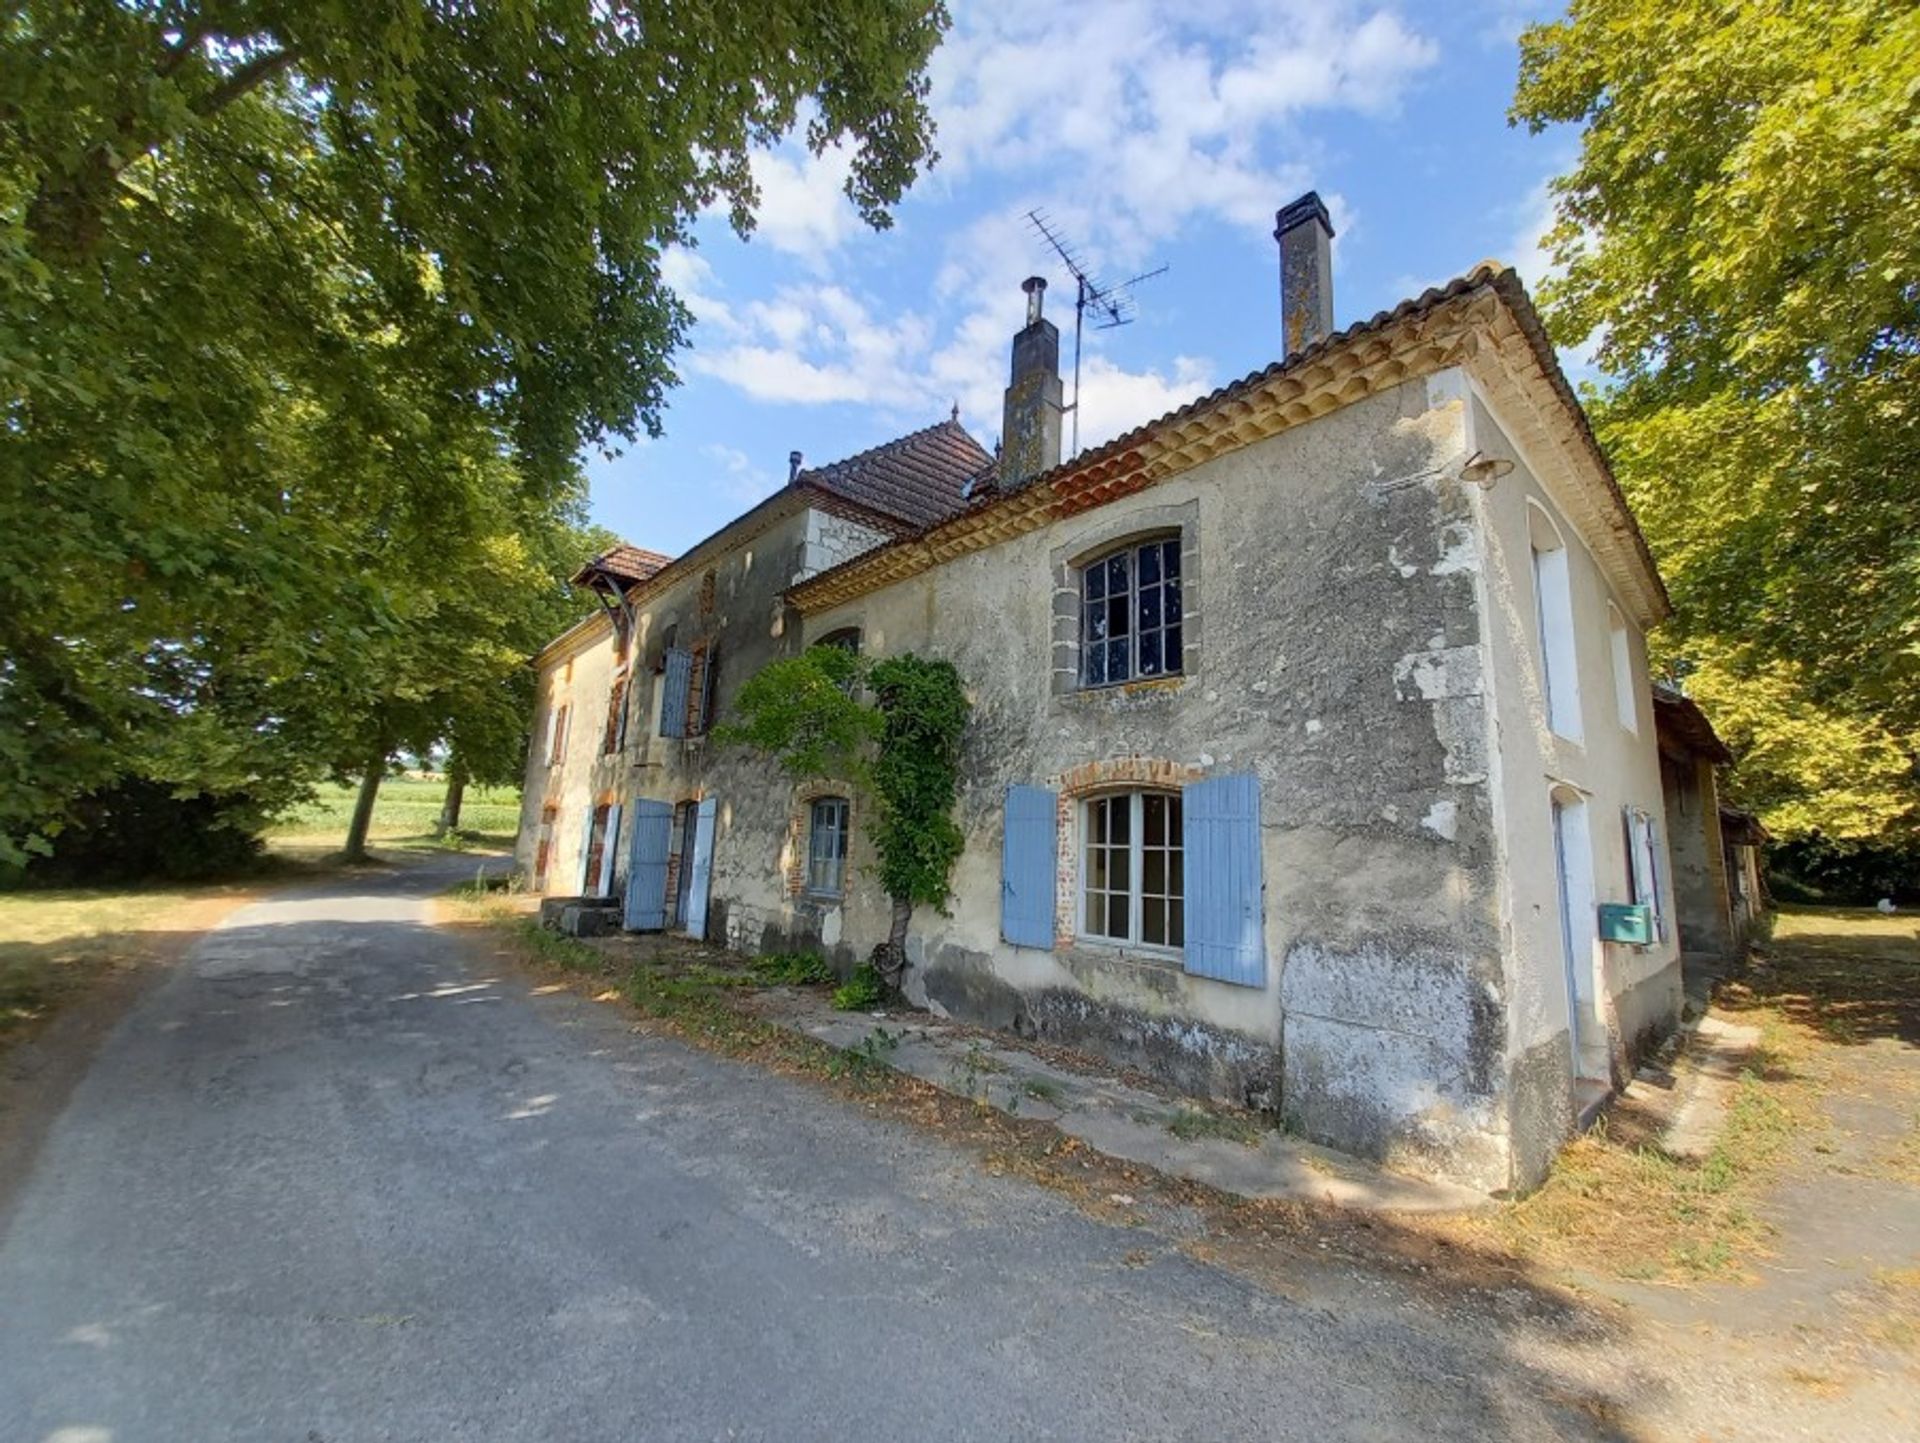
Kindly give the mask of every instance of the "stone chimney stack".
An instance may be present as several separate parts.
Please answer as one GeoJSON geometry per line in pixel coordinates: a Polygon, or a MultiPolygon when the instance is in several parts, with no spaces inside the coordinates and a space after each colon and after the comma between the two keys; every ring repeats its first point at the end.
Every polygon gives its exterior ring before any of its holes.
{"type": "Polygon", "coordinates": [[[1004,492],[1018,489],[1060,462],[1063,389],[1059,373],[1059,332],[1043,315],[1044,278],[1030,277],[1021,286],[1027,297],[1027,324],[1013,339],[1010,383],[1005,393],[1002,449],[997,483],[1004,492]]]}
{"type": "Polygon", "coordinates": [[[1330,242],[1334,233],[1327,209],[1316,192],[1309,192],[1277,211],[1275,237],[1279,244],[1284,356],[1298,353],[1333,333],[1333,314],[1330,242]]]}

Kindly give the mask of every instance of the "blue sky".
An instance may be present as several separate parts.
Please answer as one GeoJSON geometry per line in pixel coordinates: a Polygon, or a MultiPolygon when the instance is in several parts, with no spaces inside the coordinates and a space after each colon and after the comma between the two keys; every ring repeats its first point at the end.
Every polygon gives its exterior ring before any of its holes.
{"type": "Polygon", "coordinates": [[[941,163],[919,180],[884,233],[866,229],[841,193],[845,158],[786,147],[759,158],[760,227],[743,243],[719,216],[702,220],[698,247],[668,255],[667,275],[698,318],[661,438],[588,463],[594,519],[638,544],[677,554],[782,484],[790,450],[823,464],[942,418],[956,402],[963,422],[990,449],[998,433],[1010,338],[1023,319],[1022,278],[1046,275],[1050,316],[1070,331],[1072,284],[1023,217],[1042,206],[1102,273],[1117,279],[1165,263],[1169,273],[1139,288],[1139,320],[1122,330],[1090,331],[1083,369],[1083,449],[1277,359],[1280,352],[1274,210],[1308,188],[1318,189],[1335,216],[1335,324],[1363,319],[1493,256],[1538,279],[1548,177],[1566,168],[1576,145],[1572,134],[1531,135],[1506,125],[1521,26],[1560,7],[1514,0],[1381,4],[1358,0],[1089,0],[1069,7],[1033,0],[951,0],[955,22],[932,72],[941,163]]]}

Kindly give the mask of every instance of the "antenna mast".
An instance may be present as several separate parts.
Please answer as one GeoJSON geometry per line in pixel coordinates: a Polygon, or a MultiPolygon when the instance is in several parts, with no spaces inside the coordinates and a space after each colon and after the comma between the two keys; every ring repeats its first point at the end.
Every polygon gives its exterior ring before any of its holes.
{"type": "Polygon", "coordinates": [[[1135,285],[1166,273],[1166,264],[1112,285],[1102,283],[1043,210],[1035,208],[1027,213],[1029,223],[1059,257],[1077,284],[1074,337],[1073,400],[1063,410],[1073,413],[1071,455],[1078,455],[1081,356],[1084,319],[1088,308],[1094,309],[1096,329],[1112,329],[1129,324],[1137,318],[1137,307],[1131,292],[1135,285]]]}

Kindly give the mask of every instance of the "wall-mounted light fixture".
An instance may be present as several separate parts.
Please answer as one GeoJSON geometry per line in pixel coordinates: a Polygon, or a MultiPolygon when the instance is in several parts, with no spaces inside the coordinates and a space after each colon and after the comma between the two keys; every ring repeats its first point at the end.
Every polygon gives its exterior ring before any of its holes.
{"type": "Polygon", "coordinates": [[[1477,450],[1462,463],[1459,474],[1461,480],[1484,488],[1490,488],[1494,483],[1512,472],[1515,464],[1511,459],[1489,455],[1483,451],[1477,450]]]}

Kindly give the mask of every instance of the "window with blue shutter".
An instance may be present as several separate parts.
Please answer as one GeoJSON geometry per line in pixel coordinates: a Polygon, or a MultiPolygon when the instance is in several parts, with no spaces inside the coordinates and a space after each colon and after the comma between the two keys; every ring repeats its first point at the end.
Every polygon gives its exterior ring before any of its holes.
{"type": "Polygon", "coordinates": [[[597,825],[600,809],[589,805],[585,814],[580,856],[579,877],[576,895],[583,896],[588,895],[598,861],[594,847],[597,825]]]}
{"type": "Polygon", "coordinates": [[[1018,784],[1009,786],[1006,794],[1003,839],[1003,863],[1002,936],[1016,945],[1050,949],[1054,946],[1055,883],[1057,848],[1057,798],[1051,790],[1018,784]]]}
{"type": "Polygon", "coordinates": [[[1258,779],[1250,774],[1197,781],[1184,787],[1185,972],[1239,985],[1262,988],[1267,980],[1263,930],[1263,893],[1258,779]]]}
{"type": "Polygon", "coordinates": [[[666,922],[665,902],[673,807],[666,802],[638,799],[631,804],[630,850],[624,920],[626,930],[655,931],[664,929],[666,922]]]}
{"type": "Polygon", "coordinates": [[[684,738],[687,733],[688,698],[692,672],[692,656],[690,652],[677,648],[668,648],[664,654],[664,662],[659,734],[667,738],[684,738]]]}

